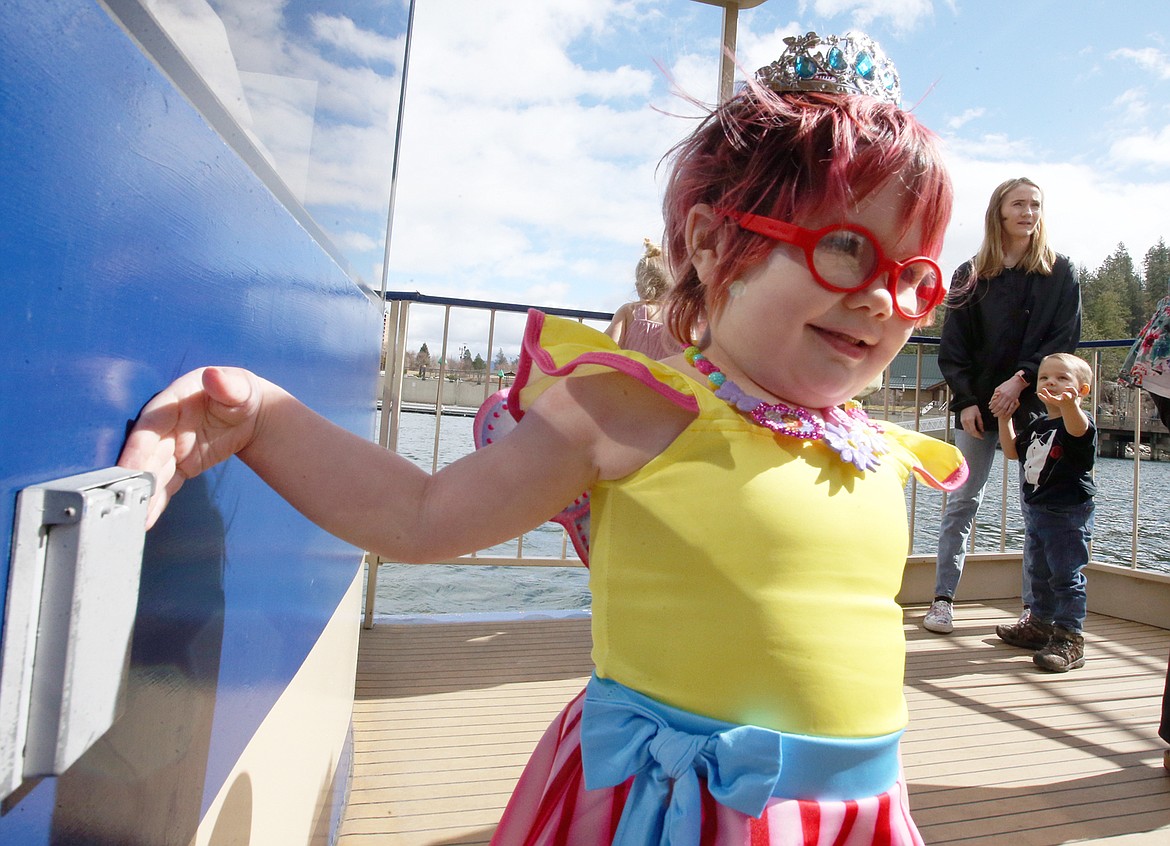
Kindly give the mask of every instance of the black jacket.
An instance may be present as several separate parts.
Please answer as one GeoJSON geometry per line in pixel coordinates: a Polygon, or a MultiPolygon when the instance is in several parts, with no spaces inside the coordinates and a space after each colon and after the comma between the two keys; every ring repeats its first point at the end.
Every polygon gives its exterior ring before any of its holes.
{"type": "MultiPolygon", "coordinates": [[[[952,392],[952,410],[958,427],[960,411],[975,404],[982,410],[985,431],[995,432],[997,424],[988,407],[993,390],[1021,369],[1029,385],[1020,396],[1020,407],[1015,416],[1018,430],[1026,426],[1032,415],[1045,412],[1035,393],[1036,374],[1042,357],[1057,352],[1073,352],[1081,336],[1081,303],[1079,282],[1067,256],[1058,255],[1050,276],[1009,268],[994,278],[979,278],[972,289],[959,295],[949,308],[941,333],[939,367],[952,392]]],[[[970,277],[970,261],[955,271],[953,286],[970,277]]]]}

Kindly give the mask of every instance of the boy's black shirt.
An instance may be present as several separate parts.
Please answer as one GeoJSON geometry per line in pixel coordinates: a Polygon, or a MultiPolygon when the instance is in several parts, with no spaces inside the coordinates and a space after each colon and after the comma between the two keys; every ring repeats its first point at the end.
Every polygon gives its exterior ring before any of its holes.
{"type": "Polygon", "coordinates": [[[1045,415],[1033,419],[1015,440],[1020,466],[1023,499],[1030,505],[1069,505],[1080,504],[1093,498],[1097,491],[1091,475],[1097,451],[1097,431],[1094,420],[1089,416],[1087,432],[1076,438],[1067,432],[1062,417],[1050,418],[1045,415]],[[1028,454],[1030,449],[1034,452],[1030,460],[1028,454]]]}

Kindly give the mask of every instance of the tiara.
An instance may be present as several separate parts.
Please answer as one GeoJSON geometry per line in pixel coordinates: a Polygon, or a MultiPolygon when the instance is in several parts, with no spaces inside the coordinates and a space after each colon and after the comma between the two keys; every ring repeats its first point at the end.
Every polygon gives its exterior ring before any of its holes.
{"type": "Polygon", "coordinates": [[[821,36],[812,31],[804,35],[784,38],[786,46],[781,58],[756,72],[757,81],[777,92],[808,91],[866,95],[897,106],[901,106],[901,89],[897,69],[875,41],[864,33],[852,32],[842,36],[831,35],[821,36]]]}

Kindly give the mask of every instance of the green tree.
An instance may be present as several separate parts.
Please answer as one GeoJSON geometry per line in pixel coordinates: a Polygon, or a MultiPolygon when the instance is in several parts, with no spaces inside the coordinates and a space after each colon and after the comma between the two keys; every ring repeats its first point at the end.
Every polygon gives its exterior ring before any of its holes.
{"type": "MultiPolygon", "coordinates": [[[[1131,337],[1130,328],[1135,302],[1140,302],[1141,296],[1140,280],[1135,272],[1132,261],[1124,245],[1120,244],[1093,274],[1082,270],[1081,280],[1083,313],[1082,324],[1082,340],[1118,339],[1131,337]]],[[[1126,350],[1101,351],[1101,374],[1117,373],[1126,350]]],[[[1084,350],[1080,353],[1088,358],[1084,350]]]]}
{"type": "Polygon", "coordinates": [[[471,366],[474,371],[479,372],[486,370],[486,363],[480,354],[477,353],[474,358],[471,366]]]}
{"type": "Polygon", "coordinates": [[[1123,338],[1132,336],[1131,324],[1136,320],[1143,319],[1134,316],[1144,311],[1140,279],[1135,271],[1133,261],[1124,245],[1119,243],[1115,250],[1093,274],[1081,269],[1081,282],[1083,318],[1082,339],[1090,340],[1123,338]]]}
{"type": "Polygon", "coordinates": [[[1147,319],[1153,313],[1156,303],[1162,298],[1170,294],[1170,249],[1166,245],[1163,239],[1159,238],[1157,244],[1150,248],[1147,252],[1143,262],[1144,278],[1144,314],[1147,319]]]}

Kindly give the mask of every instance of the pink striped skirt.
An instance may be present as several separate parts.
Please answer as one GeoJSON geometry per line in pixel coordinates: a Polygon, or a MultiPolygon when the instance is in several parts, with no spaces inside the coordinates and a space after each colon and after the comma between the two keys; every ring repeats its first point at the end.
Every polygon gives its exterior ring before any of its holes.
{"type": "MultiPolygon", "coordinates": [[[[609,789],[585,790],[579,737],[584,692],[571,701],[545,733],[524,770],[492,840],[493,846],[606,846],[612,842],[633,779],[609,789]]],[[[910,816],[904,781],[900,779],[890,789],[878,795],[848,800],[813,800],[772,797],[758,820],[718,803],[701,784],[702,808],[699,841],[703,846],[923,846],[923,842],[910,816]]]]}

